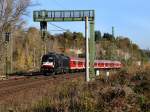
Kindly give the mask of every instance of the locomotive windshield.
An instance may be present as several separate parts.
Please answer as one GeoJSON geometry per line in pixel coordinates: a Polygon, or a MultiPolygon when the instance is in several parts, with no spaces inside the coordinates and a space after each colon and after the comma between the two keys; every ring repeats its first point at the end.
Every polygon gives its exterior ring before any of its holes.
{"type": "Polygon", "coordinates": [[[49,62],[53,62],[54,61],[53,57],[49,57],[48,60],[49,62]]]}
{"type": "Polygon", "coordinates": [[[42,58],[42,62],[53,62],[54,60],[54,58],[47,55],[44,55],[42,58]]]}

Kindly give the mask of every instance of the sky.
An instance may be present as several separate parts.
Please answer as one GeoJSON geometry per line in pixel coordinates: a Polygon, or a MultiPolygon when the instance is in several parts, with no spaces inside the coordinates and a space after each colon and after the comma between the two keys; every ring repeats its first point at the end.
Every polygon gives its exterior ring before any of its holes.
{"type": "MultiPolygon", "coordinates": [[[[149,14],[150,8],[150,0],[32,0],[32,3],[37,5],[31,7],[28,9],[29,15],[25,18],[27,21],[27,26],[30,27],[30,26],[40,28],[40,24],[38,22],[34,22],[33,19],[33,10],[84,10],[89,10],[94,9],[96,14],[95,15],[95,30],[98,30],[104,33],[106,32],[111,33],[112,26],[116,27],[115,28],[115,36],[122,36],[130,38],[130,40],[134,43],[138,44],[140,48],[145,49],[146,49],[150,48],[150,12],[149,14]]],[[[84,34],[84,22],[55,22],[52,24],[54,24],[61,27],[65,29],[69,29],[72,32],[76,31],[77,32],[83,32],[84,34]]],[[[62,33],[60,32],[56,32],[53,30],[61,30],[49,24],[48,25],[48,31],[53,34],[56,33],[62,33]]]]}

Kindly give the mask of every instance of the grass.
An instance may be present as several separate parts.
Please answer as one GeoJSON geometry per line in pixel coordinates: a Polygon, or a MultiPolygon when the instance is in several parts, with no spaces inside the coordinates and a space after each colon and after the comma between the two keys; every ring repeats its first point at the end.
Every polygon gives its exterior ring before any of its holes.
{"type": "Polygon", "coordinates": [[[132,73],[128,71],[122,70],[117,73],[111,74],[111,75],[108,82],[105,82],[105,81],[102,77],[97,79],[98,80],[88,83],[84,82],[83,78],[76,80],[78,79],[70,80],[65,80],[61,82],[58,83],[56,82],[50,85],[48,84],[37,89],[28,90],[20,93],[16,93],[18,94],[10,100],[10,99],[1,105],[1,112],[149,112],[150,102],[150,89],[149,91],[150,83],[149,84],[150,73],[148,67],[147,67],[142,70],[142,71],[137,69],[133,74],[133,70],[132,73]]]}

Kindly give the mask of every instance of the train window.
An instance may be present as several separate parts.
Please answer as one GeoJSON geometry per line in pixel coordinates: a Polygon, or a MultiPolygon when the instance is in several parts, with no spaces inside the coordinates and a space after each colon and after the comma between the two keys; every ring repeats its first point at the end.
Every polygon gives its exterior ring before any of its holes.
{"type": "Polygon", "coordinates": [[[79,65],[82,66],[83,64],[83,62],[79,62],[79,65]]]}
{"type": "Polygon", "coordinates": [[[74,60],[73,62],[74,66],[76,63],[74,60]]]}
{"type": "Polygon", "coordinates": [[[55,60],[51,57],[49,57],[48,60],[49,62],[53,62],[55,60]]]}

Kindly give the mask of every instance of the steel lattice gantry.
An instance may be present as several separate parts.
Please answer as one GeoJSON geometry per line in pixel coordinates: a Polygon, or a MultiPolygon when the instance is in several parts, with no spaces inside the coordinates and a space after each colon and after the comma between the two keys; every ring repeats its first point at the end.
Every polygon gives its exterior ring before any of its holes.
{"type": "Polygon", "coordinates": [[[33,18],[35,22],[39,22],[43,21],[50,22],[65,21],[85,21],[85,17],[88,17],[89,22],[90,21],[94,21],[95,14],[94,10],[59,10],[53,11],[41,10],[39,11],[34,11],[33,14],[33,18]]]}
{"type": "Polygon", "coordinates": [[[33,14],[33,20],[36,22],[40,22],[41,32],[42,32],[41,34],[43,35],[41,35],[43,39],[46,37],[47,27],[47,22],[60,22],[65,21],[63,22],[68,21],[85,21],[86,17],[88,17],[88,20],[90,24],[90,30],[89,34],[90,32],[89,47],[89,51],[90,67],[90,78],[94,78],[95,76],[94,68],[93,64],[94,66],[95,52],[95,40],[94,25],[95,15],[95,11],[93,10],[49,10],[51,11],[47,10],[40,10],[38,11],[34,11],[33,14]]]}

